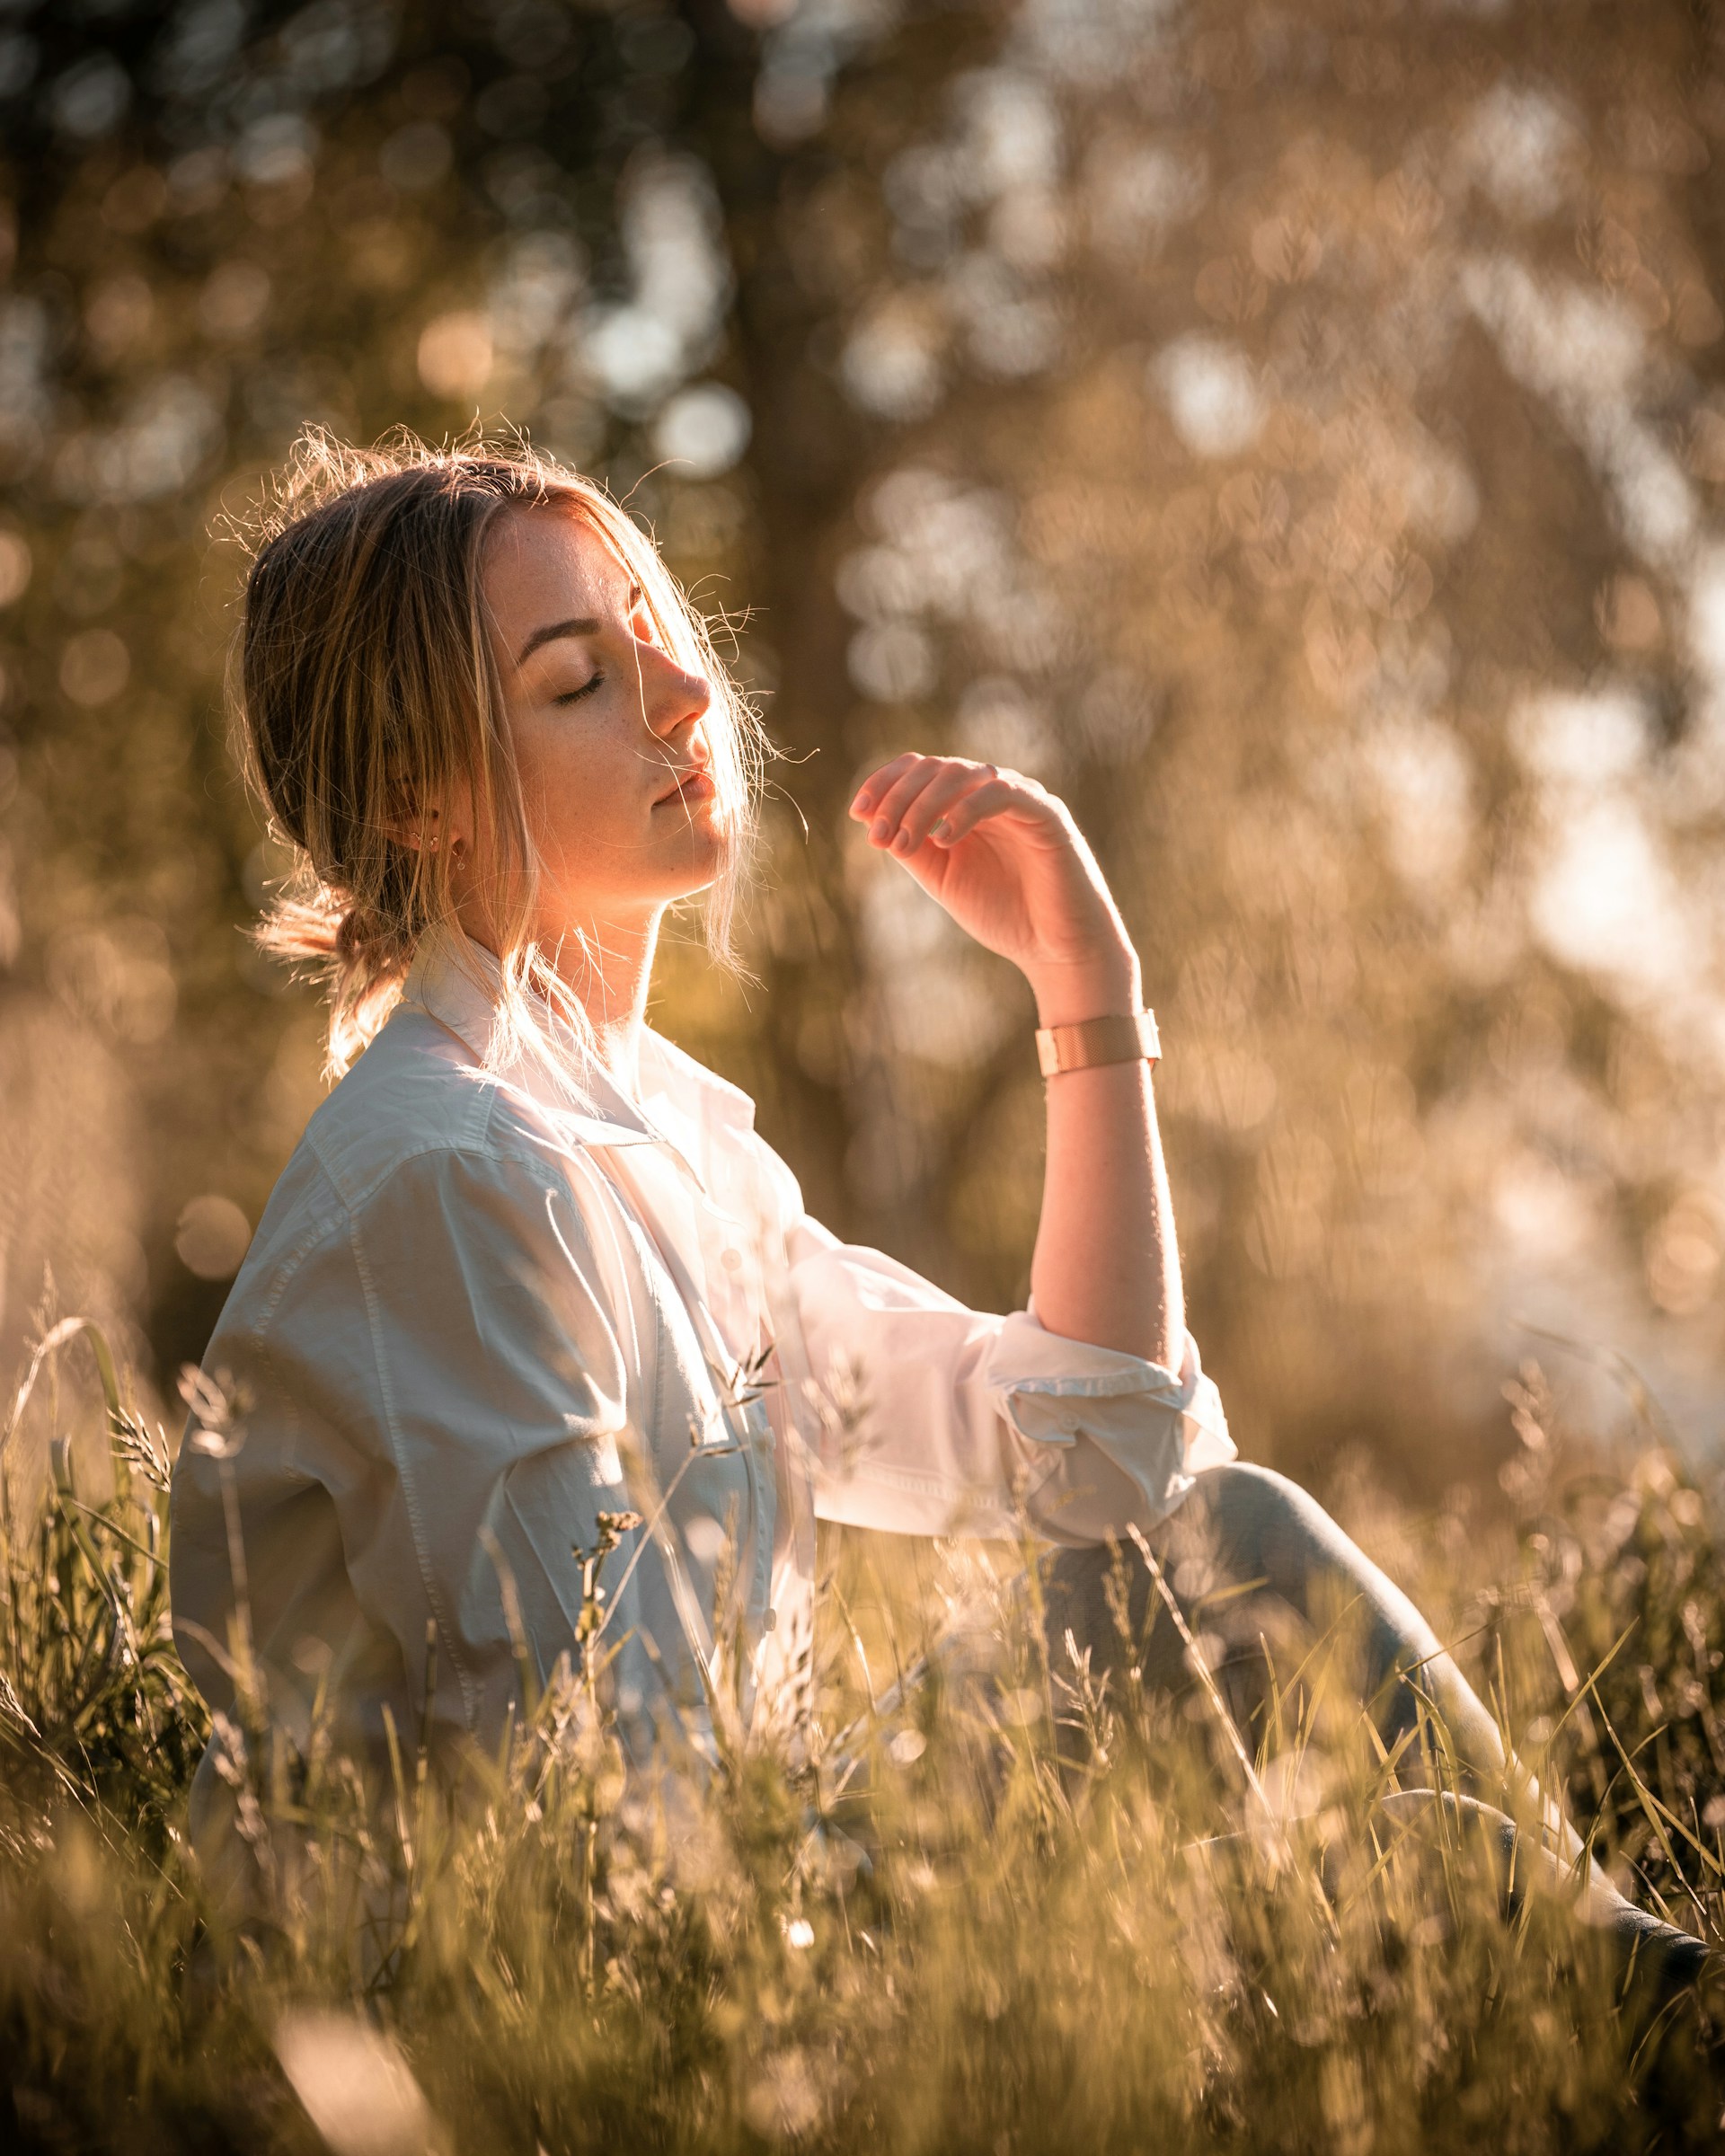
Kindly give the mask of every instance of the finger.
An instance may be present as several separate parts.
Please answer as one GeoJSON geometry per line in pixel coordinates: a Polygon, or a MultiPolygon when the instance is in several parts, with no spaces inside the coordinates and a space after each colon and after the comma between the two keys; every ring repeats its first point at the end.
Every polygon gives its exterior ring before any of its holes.
{"type": "Polygon", "coordinates": [[[986,765],[978,767],[978,785],[960,793],[951,809],[936,817],[928,833],[934,844],[950,846],[981,822],[1014,809],[1028,825],[1060,819],[1061,807],[1039,782],[1017,772],[986,765]]]}
{"type": "Polygon", "coordinates": [[[1038,801],[1021,784],[995,777],[967,794],[943,816],[944,830],[935,835],[935,842],[944,848],[955,845],[982,822],[1016,809],[1035,821],[1038,801]]]}
{"type": "Polygon", "coordinates": [[[891,850],[901,854],[916,852],[931,836],[944,835],[956,804],[980,787],[995,782],[998,775],[992,766],[960,764],[944,767],[904,812],[891,844],[891,850]]]}
{"type": "Polygon", "coordinates": [[[927,825],[902,846],[899,842],[905,820],[922,806],[931,788],[963,790],[967,787],[992,780],[998,775],[995,766],[969,760],[947,757],[924,759],[924,769],[901,778],[880,803],[871,835],[901,853],[910,844],[920,844],[927,825]],[[881,838],[883,822],[887,827],[881,838]]]}
{"type": "Polygon", "coordinates": [[[907,752],[893,759],[871,773],[859,788],[850,807],[849,814],[859,820],[867,820],[874,812],[878,804],[897,780],[907,770],[924,759],[916,752],[907,752]]]}
{"type": "Polygon", "coordinates": [[[919,755],[912,766],[898,776],[879,801],[870,826],[871,842],[898,850],[897,843],[903,817],[931,784],[934,783],[948,767],[946,760],[919,755]]]}

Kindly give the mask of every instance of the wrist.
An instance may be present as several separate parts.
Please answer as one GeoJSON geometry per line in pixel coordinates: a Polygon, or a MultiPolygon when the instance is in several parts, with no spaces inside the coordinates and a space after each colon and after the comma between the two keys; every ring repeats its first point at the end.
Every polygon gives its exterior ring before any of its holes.
{"type": "Polygon", "coordinates": [[[1024,969],[1036,1002],[1039,1023],[1043,1028],[1075,1024],[1097,1017],[1131,1014],[1142,1008],[1142,979],[1138,959],[1128,944],[1075,960],[1048,964],[1024,969]]]}

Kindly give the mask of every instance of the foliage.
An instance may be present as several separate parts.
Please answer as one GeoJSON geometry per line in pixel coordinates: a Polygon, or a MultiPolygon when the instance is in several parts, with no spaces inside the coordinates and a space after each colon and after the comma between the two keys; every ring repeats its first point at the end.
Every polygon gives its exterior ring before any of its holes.
{"type": "MultiPolygon", "coordinates": [[[[1257,1729],[1249,1781],[1203,1688],[1162,1701],[1045,1656],[1012,1552],[960,1547],[885,1567],[878,1543],[840,1551],[815,1743],[801,1763],[727,1749],[701,1789],[620,1774],[599,1659],[546,1690],[496,1757],[475,1763],[460,1803],[407,1754],[376,1802],[328,1758],[287,1780],[252,1709],[222,1732],[254,1881],[242,1926],[184,1844],[180,1799],[200,1728],[149,1612],[164,1513],[155,1441],[119,1407],[109,1423],[128,1479],[99,1506],[51,1480],[8,1557],[7,1766],[0,1866],[0,2022],[8,2058],[8,2146],[49,2149],[739,2149],[1341,2148],[1570,2150],[1675,2146],[1711,2133],[1718,2108],[1705,2008],[1638,1991],[1552,1891],[1532,1890],[1506,1922],[1493,1868],[1465,1833],[1396,1833],[1372,1807],[1388,1772],[1331,1678],[1337,1639],[1316,1639],[1257,1729]],[[98,1643],[67,1684],[69,1633],[98,1643]],[[919,1676],[919,1653],[938,1629],[948,1641],[919,1676]],[[882,1695],[870,1672],[886,1662],[902,1679],[882,1695]]],[[[1725,1817],[1698,1803],[1720,1709],[1725,1548],[1717,1498],[1650,1446],[1614,1471],[1538,1419],[1539,1378],[1520,1386],[1526,1486],[1516,1537],[1447,1532],[1355,1497],[1368,1536],[1399,1540],[1431,1605],[1487,1613],[1464,1653],[1489,1669],[1535,1765],[1561,1776],[1611,1869],[1711,1938],[1725,1914],[1725,1817]]],[[[588,1635],[602,1636],[603,1548],[591,1552],[588,1635]]],[[[43,1359],[78,1351],[68,1325],[43,1359]]]]}
{"type": "MultiPolygon", "coordinates": [[[[0,1582],[4,1595],[4,1670],[0,1672],[0,1745],[13,1807],[70,1799],[112,1814],[145,1851],[156,1851],[208,1731],[207,1718],[178,1661],[172,1641],[166,1556],[167,1447],[122,1401],[111,1350],[99,1328],[74,1317],[50,1327],[31,1356],[0,1436],[0,1582]],[[113,1469],[113,1495],[99,1507],[81,1497],[69,1438],[60,1436],[50,1445],[51,1476],[28,1532],[13,1520],[13,1462],[7,1458],[40,1378],[80,1338],[89,1341],[102,1389],[113,1469]]],[[[13,1834],[26,1832],[27,1810],[8,1823],[13,1834]]]]}
{"type": "Polygon", "coordinates": [[[707,605],[743,619],[738,655],[785,748],[744,995],[670,949],[658,1012],[681,1040],[748,1086],[818,1215],[990,1308],[1021,1298],[1036,1207],[1039,1123],[1022,989],[846,841],[843,807],[862,766],[913,740],[1027,767],[1070,797],[1123,900],[1171,1050],[1159,1079],[1199,1339],[1254,1454],[1296,1465],[1358,1439],[1429,1491],[1501,1455],[1494,1387],[1521,1317],[1627,1347],[1703,1429],[1717,1384],[1721,1264],[1717,882],[1725,451],[1718,185],[1725,83],[1716,7],[1196,0],[801,0],[256,4],[135,0],[126,6],[8,9],[0,57],[12,266],[0,295],[0,1226],[8,1251],[0,1335],[22,1340],[45,1263],[165,1381],[201,1350],[247,1229],[319,1093],[316,1013],[239,936],[279,859],[234,791],[217,712],[237,561],[206,539],[308,419],[358,433],[511,420],[610,482],[707,605]]]}

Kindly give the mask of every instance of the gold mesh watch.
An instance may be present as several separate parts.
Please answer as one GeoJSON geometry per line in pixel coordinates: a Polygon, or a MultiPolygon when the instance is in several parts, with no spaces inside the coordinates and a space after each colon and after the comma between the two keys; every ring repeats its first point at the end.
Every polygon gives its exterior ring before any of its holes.
{"type": "Polygon", "coordinates": [[[1037,1029],[1036,1039],[1040,1069],[1044,1078],[1078,1069],[1141,1060],[1154,1065],[1161,1060],[1159,1038],[1154,1014],[1147,1010],[1128,1015],[1106,1016],[1067,1025],[1037,1029]]]}

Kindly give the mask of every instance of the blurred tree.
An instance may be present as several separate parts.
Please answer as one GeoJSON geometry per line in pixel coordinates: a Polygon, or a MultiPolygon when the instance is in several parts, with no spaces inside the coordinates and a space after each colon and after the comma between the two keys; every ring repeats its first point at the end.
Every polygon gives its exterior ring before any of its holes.
{"type": "MultiPolygon", "coordinates": [[[[485,415],[531,420],[536,439],[629,489],[650,457],[643,423],[656,413],[694,464],[723,470],[748,438],[742,400],[717,388],[667,414],[665,396],[716,350],[730,288],[709,182],[669,140],[677,78],[694,40],[670,15],[590,16],[553,4],[394,11],[366,4],[256,8],[199,0],[175,7],[11,12],[0,50],[10,173],[9,287],[0,302],[0,474],[10,512],[0,543],[0,597],[7,603],[3,757],[9,864],[0,897],[7,981],[0,1024],[9,1076],[5,1165],[0,1168],[0,1333],[16,1341],[51,1256],[67,1300],[143,1317],[164,1372],[199,1354],[267,1188],[319,1093],[316,1012],[238,934],[277,865],[230,773],[219,714],[221,667],[242,560],[208,535],[243,508],[307,420],[367,437],[403,420],[438,435],[485,415]]],[[[739,502],[712,490],[674,518],[685,567],[708,568],[738,537],[739,502]]]]}
{"type": "MultiPolygon", "coordinates": [[[[1487,1424],[1519,1315],[1648,1357],[1688,1411],[1717,1400],[1720,1299],[1718,827],[1724,684],[1719,195],[1711,163],[1725,119],[1718,22],[1693,10],[1303,8],[1070,8],[1028,0],[935,102],[890,101],[882,140],[840,151],[832,221],[853,243],[836,370],[853,401],[889,425],[836,586],[855,623],[847,738],[867,755],[929,736],[1033,770],[1066,791],[1121,881],[1172,1049],[1163,1076],[1197,1315],[1249,1445],[1308,1458],[1358,1433],[1444,1474],[1468,1429],[1487,1424]]],[[[869,970],[850,1085],[860,1176],[896,1244],[982,1299],[1014,1293],[1033,1216],[1036,1102],[1016,998],[898,883],[866,877],[857,904],[869,970]]]]}
{"type": "Polygon", "coordinates": [[[199,1351],[245,1231],[317,1092],[314,1011],[250,956],[238,932],[273,864],[227,773],[216,711],[235,559],[202,538],[313,418],[358,434],[509,417],[626,495],[705,604],[739,614],[739,659],[783,747],[746,993],[668,952],[663,1022],[750,1087],[818,1211],[990,1303],[1022,1294],[1039,1177],[1039,1104],[1022,989],[845,832],[844,806],[863,767],[914,741],[1018,764],[1066,792],[1120,886],[1170,1047],[1161,1078],[1199,1332],[1252,1452],[1305,1460],[1353,1436],[1446,1479],[1492,1427],[1519,1314],[1646,1359],[1684,1414],[1710,1413],[1721,1369],[1721,1019],[1715,839],[1725,786],[1725,392],[1721,386],[1725,57],[1716,10],[1586,6],[1012,0],[902,9],[889,0],[376,5],[12,8],[0,32],[0,86],[17,258],[0,299],[0,808],[12,870],[1,884],[0,1331],[16,1337],[52,1256],[66,1298],[138,1313],[164,1368],[199,1351]]]}

